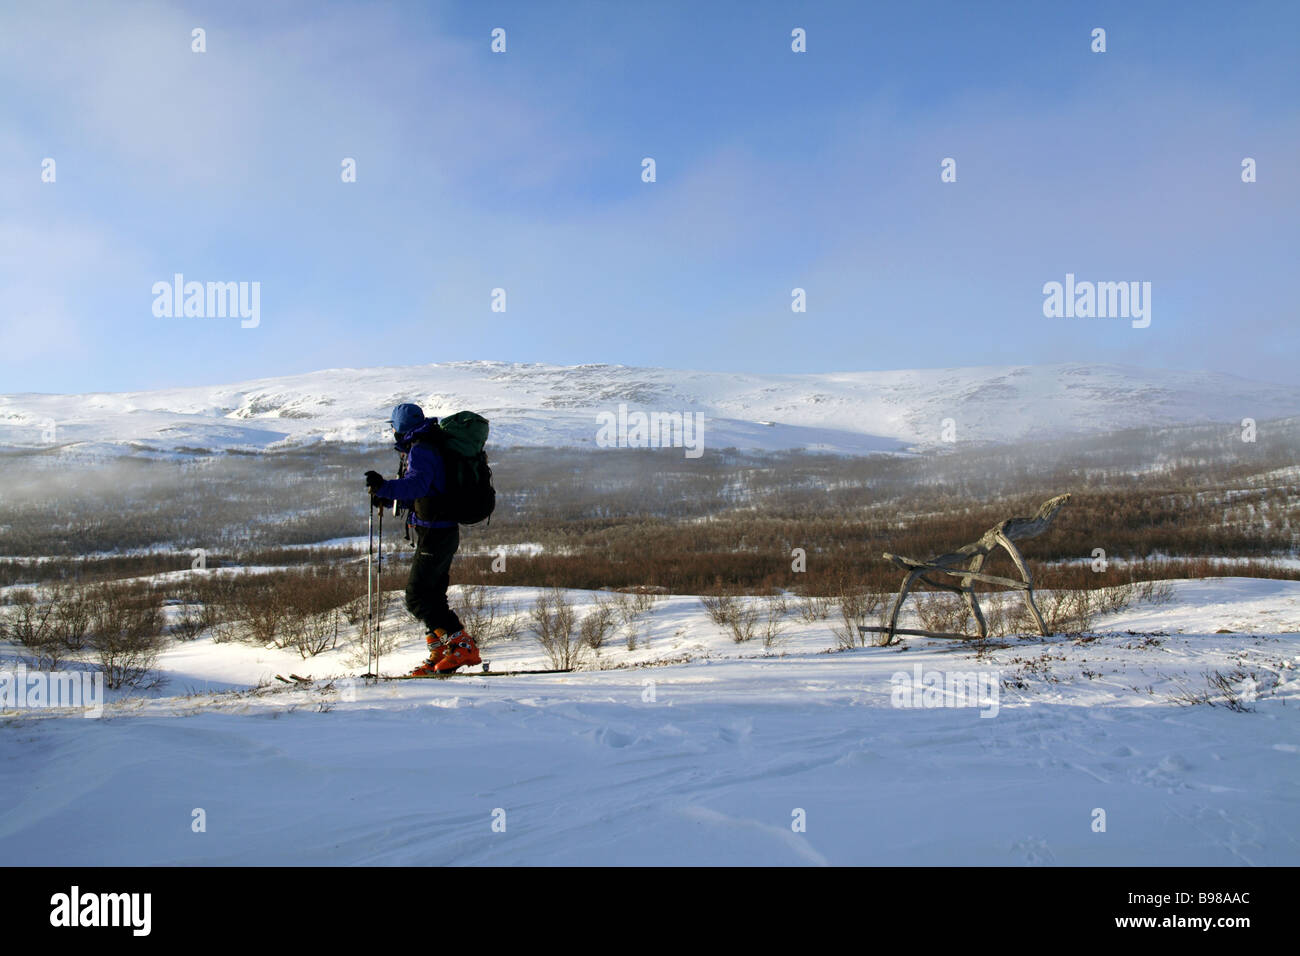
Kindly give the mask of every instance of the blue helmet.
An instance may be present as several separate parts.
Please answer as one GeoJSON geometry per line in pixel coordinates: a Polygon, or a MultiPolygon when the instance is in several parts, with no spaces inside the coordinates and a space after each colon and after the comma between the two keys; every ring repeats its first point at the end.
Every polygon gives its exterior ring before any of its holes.
{"type": "Polygon", "coordinates": [[[409,403],[404,403],[396,406],[393,410],[390,422],[395,432],[402,435],[424,423],[425,417],[421,408],[417,405],[409,403]]]}

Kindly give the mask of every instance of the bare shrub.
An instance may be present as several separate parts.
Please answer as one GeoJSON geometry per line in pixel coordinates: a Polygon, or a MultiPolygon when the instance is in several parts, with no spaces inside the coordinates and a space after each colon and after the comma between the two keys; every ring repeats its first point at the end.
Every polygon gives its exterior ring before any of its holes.
{"type": "Polygon", "coordinates": [[[191,591],[184,596],[185,603],[179,607],[177,614],[173,617],[171,631],[181,641],[193,641],[217,622],[217,616],[214,608],[202,600],[196,592],[191,591]]]}
{"type": "Polygon", "coordinates": [[[456,609],[464,627],[472,635],[479,646],[483,647],[501,640],[513,640],[519,635],[522,626],[520,618],[513,605],[507,607],[498,590],[481,584],[465,584],[460,587],[460,596],[456,609]]]}
{"type": "Polygon", "coordinates": [[[1000,591],[977,595],[987,623],[987,632],[990,637],[1004,637],[1017,634],[1037,633],[1037,627],[1024,601],[1022,593],[1000,591]]]}
{"type": "Polygon", "coordinates": [[[3,623],[2,633],[4,638],[20,645],[34,655],[34,666],[38,669],[54,669],[63,658],[66,648],[56,633],[55,605],[48,601],[41,602],[33,590],[23,590],[14,595],[10,602],[11,606],[3,623]]]}
{"type": "Polygon", "coordinates": [[[1036,599],[1047,629],[1050,634],[1078,634],[1091,629],[1097,606],[1093,591],[1085,589],[1070,590],[1058,589],[1039,595],[1036,599]]]}
{"type": "Polygon", "coordinates": [[[1096,614],[1116,613],[1125,609],[1130,606],[1137,590],[1132,582],[1098,589],[1093,592],[1096,614]]]}
{"type": "Polygon", "coordinates": [[[1004,637],[1019,634],[1037,634],[1037,626],[1025,602],[1022,591],[999,591],[985,594],[978,594],[978,598],[986,620],[988,635],[992,637],[1004,637]]]}
{"type": "Polygon", "coordinates": [[[273,589],[280,593],[272,602],[284,609],[278,624],[279,632],[275,639],[280,647],[296,649],[302,658],[312,657],[336,647],[342,626],[346,621],[345,607],[355,599],[359,585],[350,577],[328,568],[308,575],[291,575],[274,582],[273,589]]]}
{"type": "Polygon", "coordinates": [[[770,648],[776,643],[782,628],[782,619],[787,610],[787,604],[783,596],[770,596],[766,599],[748,598],[725,593],[701,596],[700,600],[709,617],[715,624],[728,630],[735,643],[746,643],[761,633],[765,646],[770,648]]]}
{"type": "Polygon", "coordinates": [[[603,646],[607,637],[616,628],[615,611],[609,602],[597,600],[592,610],[587,613],[582,619],[579,630],[581,642],[594,651],[599,651],[603,646]]]}
{"type": "Polygon", "coordinates": [[[1245,674],[1235,673],[1226,675],[1217,670],[1211,674],[1207,674],[1207,680],[1211,688],[1221,696],[1226,707],[1231,710],[1239,713],[1252,712],[1254,708],[1250,707],[1243,701],[1238,686],[1245,674]]]}
{"type": "Polygon", "coordinates": [[[53,627],[57,638],[68,651],[77,652],[85,648],[93,615],[91,603],[83,589],[73,586],[59,586],[52,591],[51,601],[54,606],[54,618],[53,627]]]}
{"type": "Polygon", "coordinates": [[[1218,670],[1204,672],[1207,686],[1205,690],[1193,690],[1175,681],[1180,693],[1167,696],[1170,701],[1186,706],[1204,704],[1213,707],[1222,705],[1234,712],[1243,713],[1253,712],[1254,708],[1248,704],[1255,699],[1255,683],[1252,675],[1238,668],[1227,675],[1218,670]],[[1238,687],[1249,678],[1250,682],[1245,686],[1250,689],[1243,698],[1243,688],[1238,687]]]}
{"type": "Polygon", "coordinates": [[[965,601],[960,595],[945,591],[919,592],[915,595],[915,609],[923,629],[937,632],[956,633],[965,633],[971,622],[972,615],[965,601]]]}
{"type": "Polygon", "coordinates": [[[152,670],[163,647],[161,597],[156,591],[111,584],[96,586],[91,592],[94,608],[88,644],[97,657],[107,687],[137,686],[143,682],[152,670]]]}
{"type": "Polygon", "coordinates": [[[761,608],[755,600],[737,600],[734,604],[732,610],[727,619],[726,624],[731,633],[733,641],[737,643],[745,643],[751,640],[754,636],[759,623],[761,608]]]}
{"type": "Polygon", "coordinates": [[[531,612],[532,629],[553,667],[557,669],[572,669],[580,662],[585,648],[581,640],[575,633],[575,616],[573,607],[561,589],[550,589],[539,596],[531,612]]]}
{"type": "Polygon", "coordinates": [[[633,590],[632,605],[638,614],[651,610],[660,599],[666,596],[665,589],[659,588],[642,587],[633,590]]]}
{"type": "Polygon", "coordinates": [[[1166,605],[1173,601],[1175,592],[1171,582],[1167,580],[1150,580],[1142,582],[1136,586],[1136,596],[1142,600],[1157,605],[1166,605]]]}
{"type": "Polygon", "coordinates": [[[501,601],[487,586],[480,584],[465,584],[460,586],[456,608],[456,613],[465,629],[470,633],[480,647],[484,646],[490,641],[497,616],[501,613],[501,601]]]}
{"type": "Polygon", "coordinates": [[[340,626],[345,619],[340,607],[316,610],[296,610],[287,616],[281,639],[281,646],[297,650],[302,658],[312,657],[336,647],[340,632],[340,626]]]}
{"type": "MultiPolygon", "coordinates": [[[[366,599],[364,593],[361,597],[362,610],[360,625],[356,630],[356,639],[350,646],[345,656],[348,663],[358,667],[370,667],[376,654],[381,658],[395,652],[409,635],[398,627],[382,628],[383,615],[380,619],[381,625],[379,632],[372,634],[364,612],[366,599]]],[[[344,619],[348,621],[348,603],[339,609],[344,619]]],[[[391,592],[386,592],[382,604],[387,605],[392,597],[391,592]]]]}
{"type": "Polygon", "coordinates": [[[519,637],[523,630],[525,616],[519,613],[517,605],[513,604],[503,605],[503,609],[494,623],[494,640],[513,641],[519,637]]]}
{"type": "Polygon", "coordinates": [[[621,593],[612,601],[612,608],[620,626],[625,629],[625,647],[630,652],[636,650],[641,636],[639,619],[642,612],[634,601],[627,594],[621,593]]]}
{"type": "Polygon", "coordinates": [[[343,605],[342,612],[348,624],[353,627],[365,626],[367,613],[370,603],[366,594],[362,592],[343,605]]]}
{"type": "MultiPolygon", "coordinates": [[[[880,592],[871,590],[846,582],[840,582],[838,595],[839,623],[833,626],[832,631],[839,648],[849,648],[865,645],[866,639],[858,627],[868,625],[874,616],[884,605],[884,596],[880,592]]],[[[877,639],[877,643],[885,639],[883,635],[877,639]]]]}
{"type": "Polygon", "coordinates": [[[239,622],[234,632],[238,639],[244,642],[264,646],[273,644],[279,647],[290,609],[286,606],[284,589],[268,574],[265,579],[251,582],[235,596],[231,610],[239,622]]]}
{"type": "Polygon", "coordinates": [[[700,596],[700,601],[711,621],[719,627],[727,627],[734,614],[738,601],[736,596],[724,593],[700,596]]]}
{"type": "Polygon", "coordinates": [[[776,589],[770,597],[769,602],[770,606],[775,609],[778,617],[784,617],[788,612],[788,598],[786,592],[781,589],[776,589]]]}
{"type": "Polygon", "coordinates": [[[210,632],[214,643],[224,643],[237,642],[243,640],[243,633],[242,622],[220,617],[210,627],[210,632]]]}
{"type": "Polygon", "coordinates": [[[784,623],[784,618],[788,610],[787,604],[783,597],[771,597],[767,603],[761,631],[764,649],[771,650],[783,643],[784,639],[782,634],[784,623]]]}
{"type": "Polygon", "coordinates": [[[831,596],[813,595],[803,595],[800,600],[798,606],[798,613],[801,620],[805,623],[814,623],[828,618],[834,606],[834,600],[831,596]]]}

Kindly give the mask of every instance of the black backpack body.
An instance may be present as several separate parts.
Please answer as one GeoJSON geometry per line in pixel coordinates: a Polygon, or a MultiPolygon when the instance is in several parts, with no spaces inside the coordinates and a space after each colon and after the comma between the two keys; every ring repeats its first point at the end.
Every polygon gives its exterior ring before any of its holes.
{"type": "Polygon", "coordinates": [[[417,499],[414,504],[417,516],[424,521],[452,521],[466,525],[475,524],[489,519],[495,508],[495,492],[484,446],[488,436],[489,422],[474,412],[463,411],[443,419],[415,441],[431,445],[442,457],[447,485],[444,494],[417,499]]]}

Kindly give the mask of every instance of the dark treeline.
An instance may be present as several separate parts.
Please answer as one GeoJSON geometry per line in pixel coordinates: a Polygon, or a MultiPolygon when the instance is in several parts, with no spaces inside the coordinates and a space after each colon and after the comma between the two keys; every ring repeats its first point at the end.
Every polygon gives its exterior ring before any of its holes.
{"type": "MultiPolygon", "coordinates": [[[[899,574],[879,557],[884,550],[923,557],[967,543],[1002,518],[1032,513],[1045,498],[1067,490],[1074,495],[1051,531],[1025,548],[1044,585],[1097,586],[1141,577],[1241,573],[1298,576],[1267,562],[1300,546],[1300,420],[1261,424],[1253,444],[1232,426],[1142,430],[1016,446],[951,448],[914,456],[847,457],[796,452],[763,454],[716,449],[690,460],[678,450],[500,448],[491,454],[500,503],[490,525],[464,529],[457,577],[487,583],[583,587],[659,585],[678,592],[795,587],[814,593],[839,593],[845,579],[892,589],[899,574]],[[503,574],[490,571],[493,552],[521,545],[541,549],[534,557],[510,553],[503,574]],[[1095,575],[1085,563],[1100,547],[1109,559],[1137,560],[1095,575]],[[1249,571],[1204,561],[1211,556],[1252,559],[1249,571]],[[807,573],[790,570],[795,548],[806,551],[807,573]]],[[[6,477],[0,499],[0,556],[47,558],[40,562],[0,562],[0,584],[62,579],[87,580],[188,569],[191,549],[205,549],[208,565],[310,565],[352,559],[355,551],[289,547],[366,534],[361,473],[371,466],[393,473],[394,452],[322,445],[265,454],[200,456],[178,460],[141,454],[98,465],[48,454],[10,454],[0,459],[6,477]]]]}

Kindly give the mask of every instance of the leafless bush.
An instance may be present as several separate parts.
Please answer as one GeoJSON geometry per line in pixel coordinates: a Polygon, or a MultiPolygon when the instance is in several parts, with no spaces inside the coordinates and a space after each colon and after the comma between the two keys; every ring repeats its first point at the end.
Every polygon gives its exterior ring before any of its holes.
{"type": "Polygon", "coordinates": [[[639,590],[634,593],[632,603],[634,608],[639,614],[653,609],[654,605],[660,600],[663,595],[659,592],[648,590],[639,590]]]}
{"type": "Polygon", "coordinates": [[[733,594],[717,593],[699,598],[709,617],[715,624],[728,630],[735,643],[746,643],[761,633],[765,647],[772,647],[778,640],[787,606],[783,596],[771,596],[765,599],[742,597],[733,594]]]}
{"type": "Polygon", "coordinates": [[[767,601],[766,610],[762,623],[762,638],[765,649],[771,650],[783,643],[784,639],[782,635],[784,620],[788,608],[783,596],[774,596],[767,601]]]}
{"type": "Polygon", "coordinates": [[[269,574],[265,579],[249,583],[234,599],[230,610],[239,623],[234,632],[240,641],[263,646],[274,644],[278,646],[283,635],[289,610],[286,602],[284,589],[269,574]]]}
{"type": "Polygon", "coordinates": [[[501,640],[512,640],[518,636],[521,628],[521,622],[513,607],[507,608],[497,589],[479,584],[467,584],[461,586],[456,610],[466,630],[472,635],[479,646],[483,647],[501,640]]]}
{"type": "Polygon", "coordinates": [[[1173,601],[1175,592],[1171,582],[1166,580],[1147,580],[1136,585],[1136,591],[1137,597],[1144,601],[1157,605],[1166,605],[1173,601]]]}
{"type": "Polygon", "coordinates": [[[636,650],[641,636],[639,619],[644,610],[639,607],[639,602],[634,602],[626,593],[621,593],[612,601],[612,609],[621,627],[625,629],[625,647],[630,652],[636,650]]]}
{"type": "Polygon", "coordinates": [[[746,643],[754,637],[758,626],[762,609],[755,600],[741,599],[735,602],[725,624],[731,632],[732,640],[737,643],[746,643]]]}
{"type": "Polygon", "coordinates": [[[1245,675],[1239,672],[1227,675],[1217,670],[1206,676],[1210,687],[1214,689],[1223,700],[1224,706],[1237,713],[1251,712],[1254,708],[1249,706],[1243,701],[1237,685],[1241,682],[1245,675]]]}
{"type": "Polygon", "coordinates": [[[969,607],[961,596],[952,592],[943,591],[919,592],[915,594],[915,609],[923,629],[937,632],[954,633],[965,633],[972,617],[969,607]]]}
{"type": "Polygon", "coordinates": [[[769,605],[775,609],[778,617],[784,617],[788,612],[788,598],[786,592],[781,589],[775,589],[769,599],[769,605]]]}
{"type": "Polygon", "coordinates": [[[517,606],[512,603],[504,606],[494,625],[494,640],[505,641],[512,641],[517,639],[522,632],[525,616],[520,614],[517,606]]]}
{"type": "Polygon", "coordinates": [[[355,580],[332,569],[325,569],[321,572],[305,575],[291,575],[277,581],[274,586],[280,593],[277,602],[285,611],[278,624],[279,633],[275,639],[280,647],[296,649],[302,658],[312,657],[336,647],[342,626],[346,620],[345,607],[355,599],[359,586],[355,580]]]}
{"type": "MultiPolygon", "coordinates": [[[[365,601],[364,584],[343,568],[326,566],[309,572],[285,572],[263,575],[234,582],[223,595],[223,617],[214,616],[208,626],[214,628],[214,638],[219,641],[233,638],[261,646],[272,645],[296,650],[305,658],[336,647],[344,625],[359,620],[357,604],[365,601]]],[[[369,641],[368,625],[362,610],[360,640],[363,644],[369,641]]],[[[388,600],[376,605],[381,622],[388,600]]]]}
{"type": "Polygon", "coordinates": [[[614,607],[608,602],[597,600],[592,610],[587,613],[583,618],[580,625],[580,641],[594,651],[599,651],[603,646],[608,635],[614,630],[616,625],[614,607]]]}
{"type": "Polygon", "coordinates": [[[1003,637],[1016,634],[1037,633],[1037,628],[1020,592],[998,592],[977,595],[979,599],[987,624],[987,634],[992,637],[1003,637]]]}
{"type": "Polygon", "coordinates": [[[1257,686],[1252,675],[1239,668],[1227,674],[1217,670],[1203,673],[1208,687],[1204,690],[1191,690],[1176,681],[1180,693],[1168,695],[1168,699],[1178,704],[1187,706],[1203,704],[1213,707],[1221,704],[1232,711],[1240,713],[1254,712],[1254,708],[1248,704],[1255,699],[1257,686]],[[1244,699],[1238,685],[1248,681],[1245,686],[1249,689],[1244,699]]]}
{"type": "Polygon", "coordinates": [[[342,609],[345,619],[350,626],[356,627],[365,625],[367,612],[370,606],[370,602],[366,593],[361,593],[343,605],[342,609]]]}
{"type": "Polygon", "coordinates": [[[155,591],[118,585],[99,585],[90,592],[94,608],[88,644],[96,655],[107,687],[137,686],[145,680],[154,667],[164,642],[162,634],[161,596],[155,591]]]}
{"type": "Polygon", "coordinates": [[[340,626],[345,619],[340,607],[316,610],[297,609],[287,616],[281,639],[281,646],[297,650],[302,658],[312,657],[336,647],[340,633],[340,626]]]}
{"type": "Polygon", "coordinates": [[[1095,592],[1087,589],[1069,590],[1058,589],[1045,593],[1040,592],[1036,599],[1047,629],[1050,634],[1078,634],[1091,629],[1094,617],[1097,612],[1097,602],[1094,596],[1095,592]]]}
{"type": "Polygon", "coordinates": [[[217,623],[217,614],[212,606],[202,601],[198,594],[192,592],[184,596],[185,603],[180,606],[172,621],[171,631],[180,641],[191,641],[197,639],[202,633],[217,623]]]}
{"type": "Polygon", "coordinates": [[[1096,614],[1116,613],[1125,609],[1130,606],[1137,590],[1132,582],[1118,585],[1096,589],[1093,593],[1093,600],[1096,614]]]}
{"type": "Polygon", "coordinates": [[[49,601],[40,601],[32,590],[23,590],[13,596],[1,631],[3,638],[20,645],[34,655],[34,666],[39,669],[55,669],[66,653],[66,646],[59,638],[55,629],[55,605],[49,601]]]}
{"type": "Polygon", "coordinates": [[[51,601],[54,606],[54,618],[53,627],[57,638],[69,651],[76,652],[81,651],[86,645],[93,615],[91,603],[84,589],[73,585],[56,587],[52,592],[51,601]]]}
{"type": "Polygon", "coordinates": [[[800,619],[805,623],[814,623],[828,618],[834,606],[834,600],[831,596],[815,595],[805,595],[800,598],[798,609],[800,619]]]}
{"type": "Polygon", "coordinates": [[[727,627],[735,613],[738,602],[738,598],[734,595],[723,593],[700,596],[700,601],[711,621],[719,627],[727,627]]]}
{"type": "MultiPolygon", "coordinates": [[[[868,625],[874,616],[884,605],[883,593],[842,581],[838,588],[839,623],[833,626],[832,631],[839,648],[849,648],[865,645],[866,639],[858,627],[868,625]]],[[[877,640],[884,640],[883,636],[877,640]]]]}
{"type": "Polygon", "coordinates": [[[244,637],[242,622],[219,616],[209,629],[214,643],[226,643],[243,641],[244,637]]]}
{"type": "Polygon", "coordinates": [[[559,669],[572,669],[581,661],[585,647],[580,638],[575,635],[575,616],[573,607],[561,590],[552,588],[539,596],[531,612],[532,629],[554,668],[559,669]]]}
{"type": "MultiPolygon", "coordinates": [[[[371,665],[376,654],[381,658],[395,652],[408,636],[400,627],[382,627],[382,616],[380,630],[372,635],[364,614],[365,595],[361,595],[362,607],[361,624],[356,631],[356,639],[350,646],[345,656],[348,663],[357,667],[366,667],[371,665]]],[[[394,596],[387,591],[382,602],[386,605],[394,596]]],[[[347,621],[347,604],[340,610],[347,621]]]]}

